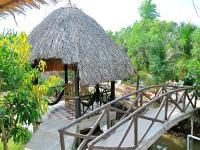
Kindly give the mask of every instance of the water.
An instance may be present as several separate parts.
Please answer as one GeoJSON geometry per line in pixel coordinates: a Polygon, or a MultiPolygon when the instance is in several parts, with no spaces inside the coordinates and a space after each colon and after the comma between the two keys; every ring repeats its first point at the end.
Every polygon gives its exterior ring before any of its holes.
{"type": "MultiPolygon", "coordinates": [[[[174,135],[164,134],[166,135],[162,135],[149,149],[150,150],[186,150],[186,140],[182,138],[173,136],[174,135]]],[[[194,142],[192,150],[200,150],[200,142],[198,141],[194,141],[194,142]]]]}

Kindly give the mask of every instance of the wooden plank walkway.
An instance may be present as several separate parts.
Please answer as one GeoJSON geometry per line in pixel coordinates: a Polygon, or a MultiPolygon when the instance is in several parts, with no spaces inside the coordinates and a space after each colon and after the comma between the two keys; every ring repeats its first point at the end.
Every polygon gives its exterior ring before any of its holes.
{"type": "MultiPolygon", "coordinates": [[[[163,123],[157,122],[154,123],[149,131],[137,148],[137,150],[145,150],[149,148],[160,136],[173,126],[179,122],[183,120],[192,116],[194,112],[195,109],[191,106],[189,106],[185,113],[180,111],[177,107],[167,122],[163,123]]],[[[119,142],[123,136],[125,131],[129,124],[131,120],[130,120],[125,123],[119,127],[107,137],[103,139],[102,139],[94,145],[94,150],[97,150],[101,149],[97,147],[104,147],[104,149],[116,149],[119,144],[119,142]]],[[[134,124],[133,124],[121,146],[120,149],[126,148],[127,149],[133,149],[134,145],[134,124]]],[[[138,139],[140,140],[144,134],[148,129],[148,128],[152,122],[151,120],[141,119],[143,118],[138,118],[138,139]]],[[[143,115],[148,117],[155,118],[156,115],[159,109],[160,108],[156,108],[147,111],[143,113],[143,115]]],[[[158,117],[158,119],[162,120],[165,116],[165,108],[162,108],[162,109],[158,117]]],[[[173,105],[171,105],[168,108],[169,110],[168,116],[170,112],[173,108],[173,105]]]]}
{"type": "Polygon", "coordinates": [[[98,150],[102,149],[106,150],[113,149],[119,150],[120,149],[130,149],[145,150],[149,147],[164,133],[173,126],[179,122],[187,118],[192,116],[197,107],[196,106],[197,98],[193,93],[194,87],[180,87],[168,85],[156,85],[140,89],[129,94],[116,99],[110,102],[75,120],[69,124],[58,130],[60,135],[61,149],[64,150],[68,149],[68,144],[65,143],[66,137],[73,137],[77,139],[83,139],[76,149],[81,150],[84,148],[88,147],[89,150],[98,150]],[[89,132],[85,134],[80,132],[80,128],[75,132],[71,132],[70,128],[78,125],[82,125],[83,122],[87,121],[88,118],[93,117],[98,114],[98,117],[96,117],[95,121],[91,122],[89,132]],[[101,121],[105,122],[106,129],[101,135],[95,136],[94,132],[101,121]],[[112,113],[116,113],[118,121],[112,122],[112,113]],[[129,103],[128,108],[124,107],[129,103]]]}
{"type": "MultiPolygon", "coordinates": [[[[59,150],[60,148],[59,134],[58,134],[57,130],[65,124],[70,123],[66,121],[68,120],[59,119],[56,119],[52,120],[47,120],[43,121],[43,122],[40,127],[33,135],[31,139],[28,143],[25,148],[25,150],[59,150]]],[[[74,142],[74,138],[72,137],[66,137],[66,147],[67,149],[71,149],[73,142],[74,142]]],[[[75,132],[75,129],[70,130],[73,132],[75,132]]]]}

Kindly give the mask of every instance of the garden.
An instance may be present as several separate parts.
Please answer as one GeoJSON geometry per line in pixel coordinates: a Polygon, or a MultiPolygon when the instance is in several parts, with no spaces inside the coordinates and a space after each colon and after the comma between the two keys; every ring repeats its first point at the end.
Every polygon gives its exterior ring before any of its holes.
{"type": "MultiPolygon", "coordinates": [[[[200,27],[192,24],[183,22],[179,24],[175,22],[163,21],[159,20],[160,15],[155,4],[150,0],[144,0],[138,10],[140,15],[141,19],[135,22],[130,26],[115,32],[111,31],[107,31],[108,36],[119,46],[123,48],[124,52],[129,56],[132,65],[136,73],[122,81],[125,85],[135,87],[135,89],[152,85],[158,85],[164,83],[177,83],[182,81],[183,85],[194,86],[195,88],[195,94],[198,98],[200,95],[200,27]]],[[[46,67],[46,63],[44,60],[40,60],[36,66],[33,66],[33,61],[31,57],[32,53],[31,49],[32,45],[28,41],[28,37],[26,33],[19,33],[10,31],[0,34],[0,149],[9,150],[19,150],[24,149],[25,144],[31,139],[33,133],[29,129],[30,126],[34,126],[41,120],[42,116],[48,112],[48,105],[49,99],[53,94],[53,88],[65,82],[59,77],[51,76],[44,80],[40,78],[46,67]]],[[[200,127],[199,124],[200,119],[196,116],[196,128],[200,127]]],[[[196,130],[196,135],[200,135],[199,130],[196,130]]],[[[189,125],[184,122],[185,126],[189,125]]],[[[175,126],[174,130],[178,130],[175,126]]]]}

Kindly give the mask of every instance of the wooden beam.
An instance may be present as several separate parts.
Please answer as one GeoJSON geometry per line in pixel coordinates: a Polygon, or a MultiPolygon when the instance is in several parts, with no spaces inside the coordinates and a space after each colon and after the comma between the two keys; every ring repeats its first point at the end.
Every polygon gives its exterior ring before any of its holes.
{"type": "Polygon", "coordinates": [[[96,96],[95,94],[96,97],[95,97],[98,102],[100,101],[100,93],[99,84],[96,84],[95,90],[96,88],[96,94],[95,92],[96,96]]]}
{"type": "Polygon", "coordinates": [[[64,65],[65,77],[65,83],[68,84],[68,68],[67,64],[64,65]]]}
{"type": "Polygon", "coordinates": [[[111,101],[115,99],[115,81],[111,81],[111,101]]]}
{"type": "Polygon", "coordinates": [[[75,117],[77,118],[81,117],[81,104],[80,100],[79,85],[79,71],[76,63],[75,68],[75,117]]]}

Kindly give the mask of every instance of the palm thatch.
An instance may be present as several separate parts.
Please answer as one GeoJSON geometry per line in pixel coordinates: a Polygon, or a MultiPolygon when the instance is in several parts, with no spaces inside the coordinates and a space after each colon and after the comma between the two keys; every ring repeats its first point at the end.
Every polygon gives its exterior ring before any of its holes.
{"type": "Polygon", "coordinates": [[[56,0],[0,0],[0,17],[10,14],[13,14],[14,12],[18,14],[23,13],[25,12],[25,8],[28,7],[33,8],[31,7],[39,8],[41,3],[43,5],[48,3],[48,1],[54,3],[58,1],[56,0]]]}
{"type": "Polygon", "coordinates": [[[64,7],[58,9],[53,12],[48,16],[36,27],[32,31],[29,36],[29,41],[32,45],[32,59],[49,59],[53,58],[62,60],[63,64],[73,64],[78,63],[79,74],[82,85],[101,83],[100,82],[116,80],[122,79],[127,77],[131,75],[133,71],[130,60],[124,51],[111,40],[100,25],[93,19],[84,13],[79,9],[71,7],[64,7]]]}

